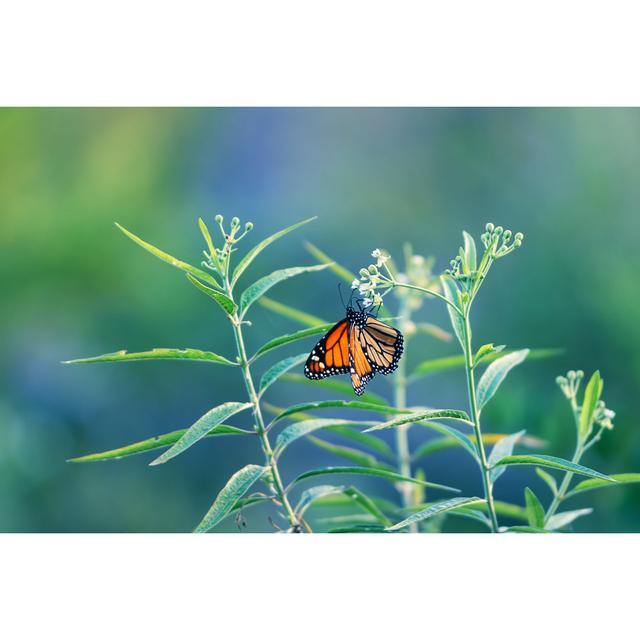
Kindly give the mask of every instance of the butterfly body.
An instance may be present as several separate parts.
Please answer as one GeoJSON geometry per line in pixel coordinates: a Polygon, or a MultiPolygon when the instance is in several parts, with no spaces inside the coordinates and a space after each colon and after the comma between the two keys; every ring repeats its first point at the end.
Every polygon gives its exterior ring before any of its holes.
{"type": "Polygon", "coordinates": [[[364,310],[357,310],[350,306],[346,310],[346,317],[335,325],[315,346],[305,364],[304,372],[306,377],[313,380],[322,379],[333,375],[350,374],[355,394],[362,395],[366,385],[378,372],[386,376],[396,369],[404,347],[402,334],[396,329],[380,321],[372,314],[364,310]]]}

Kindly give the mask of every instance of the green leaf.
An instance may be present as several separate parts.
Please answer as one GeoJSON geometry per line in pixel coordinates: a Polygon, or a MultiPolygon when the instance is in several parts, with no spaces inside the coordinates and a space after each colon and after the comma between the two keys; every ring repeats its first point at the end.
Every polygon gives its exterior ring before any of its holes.
{"type": "MultiPolygon", "coordinates": [[[[173,445],[176,442],[186,433],[187,429],[181,429],[172,432],[160,435],[107,451],[81,456],[67,460],[67,462],[80,463],[112,460],[116,460],[133,455],[139,454],[173,445]]],[[[221,425],[214,427],[207,433],[205,437],[211,437],[227,435],[255,435],[255,432],[242,429],[228,425],[221,425]]]]}
{"type": "Polygon", "coordinates": [[[206,224],[202,218],[198,218],[198,225],[200,230],[207,245],[210,257],[215,260],[217,256],[214,244],[212,240],[211,235],[206,224]]]}
{"type": "Polygon", "coordinates": [[[205,285],[195,278],[190,274],[187,274],[186,277],[194,286],[211,298],[221,307],[226,314],[232,315],[238,307],[229,297],[222,293],[205,285]]]}
{"type": "Polygon", "coordinates": [[[240,316],[244,317],[249,307],[265,293],[275,285],[290,278],[301,274],[324,270],[329,265],[313,265],[315,266],[295,267],[277,270],[268,275],[261,278],[247,288],[242,294],[240,300],[240,316]]]}
{"type": "Polygon", "coordinates": [[[219,289],[220,286],[213,276],[206,272],[187,263],[177,259],[138,237],[116,222],[116,226],[126,235],[140,246],[163,261],[205,282],[219,289]]]}
{"type": "Polygon", "coordinates": [[[376,468],[379,469],[394,470],[388,465],[382,463],[369,453],[363,452],[353,448],[334,444],[310,435],[307,440],[322,449],[339,457],[341,457],[362,467],[376,468]]]}
{"type": "Polygon", "coordinates": [[[316,219],[316,216],[297,223],[275,233],[260,242],[249,251],[239,262],[234,271],[231,284],[232,288],[247,268],[260,253],[268,246],[276,240],[294,230],[316,219]]]}
{"type": "Polygon", "coordinates": [[[187,360],[209,362],[231,366],[237,366],[237,364],[221,356],[211,352],[188,348],[184,349],[162,348],[157,348],[148,351],[131,353],[124,350],[92,357],[76,359],[62,362],[65,364],[132,361],[151,360],[187,360]]]}
{"type": "Polygon", "coordinates": [[[271,385],[282,375],[295,366],[299,365],[306,361],[308,355],[307,353],[303,353],[283,359],[272,366],[263,374],[259,384],[259,395],[262,395],[266,390],[271,385]]]}
{"type": "Polygon", "coordinates": [[[576,510],[558,513],[550,517],[547,523],[546,528],[549,530],[557,530],[569,525],[578,518],[593,513],[593,508],[585,508],[576,510]]]}
{"type": "Polygon", "coordinates": [[[348,270],[333,260],[324,252],[310,242],[306,241],[304,245],[308,252],[315,258],[321,262],[328,265],[331,271],[333,271],[339,277],[350,285],[356,276],[348,270]]]}
{"type": "Polygon", "coordinates": [[[501,357],[492,362],[486,369],[477,385],[477,400],[480,411],[493,396],[511,369],[522,362],[523,362],[529,353],[529,349],[523,349],[501,357]]]}
{"type": "MultiPolygon", "coordinates": [[[[490,355],[499,353],[503,351],[506,345],[500,345],[496,346],[492,343],[481,346],[476,353],[473,360],[474,368],[477,364],[490,355]]],[[[496,354],[496,358],[498,357],[496,354]]]]}
{"type": "Polygon", "coordinates": [[[258,302],[260,305],[282,316],[293,320],[305,326],[312,327],[319,325],[327,324],[327,321],[292,307],[276,301],[262,295],[258,302]]]}
{"type": "MultiPolygon", "coordinates": [[[[328,431],[332,432],[343,438],[351,440],[384,456],[391,459],[395,459],[394,453],[385,441],[378,437],[363,433],[357,429],[347,426],[336,426],[334,427],[329,427],[328,431]]],[[[364,424],[372,424],[368,421],[360,421],[364,424]]]]}
{"type": "MultiPolygon", "coordinates": [[[[302,374],[288,373],[283,378],[284,380],[295,383],[300,384],[310,385],[317,388],[321,388],[337,392],[350,397],[354,396],[353,386],[349,383],[342,382],[331,378],[320,380],[311,380],[307,378],[302,374]]],[[[366,391],[366,402],[387,405],[387,401],[382,397],[370,391],[366,391]]]]}
{"type": "Polygon", "coordinates": [[[432,517],[441,513],[472,504],[484,503],[483,499],[475,497],[460,497],[439,502],[432,505],[427,508],[412,514],[407,518],[387,528],[388,531],[398,530],[410,525],[432,517]]]}
{"type": "Polygon", "coordinates": [[[227,402],[212,409],[205,414],[189,428],[179,440],[167,451],[150,463],[151,466],[162,464],[183,452],[205,436],[214,427],[220,424],[229,417],[252,407],[252,403],[227,402]]]}
{"type": "MultiPolygon", "coordinates": [[[[453,355],[444,357],[426,360],[421,363],[415,368],[410,377],[410,382],[423,377],[452,369],[463,368],[465,364],[464,355],[453,355]]],[[[534,349],[529,352],[528,360],[539,359],[544,359],[557,356],[564,352],[562,349],[534,349]]],[[[497,351],[493,353],[485,355],[482,359],[483,362],[492,362],[503,356],[497,351]]],[[[508,355],[516,351],[507,351],[508,355]]],[[[475,361],[476,366],[479,361],[475,361]]]]}
{"type": "Polygon", "coordinates": [[[281,420],[286,417],[297,413],[326,408],[334,408],[353,409],[379,413],[394,414],[404,414],[411,410],[403,409],[399,409],[379,404],[361,401],[329,400],[324,401],[317,401],[298,404],[289,407],[276,416],[273,420],[272,424],[281,420]]]}
{"type": "Polygon", "coordinates": [[[305,490],[301,495],[299,501],[294,510],[298,517],[302,517],[308,508],[316,501],[324,497],[337,494],[343,494],[345,487],[341,486],[327,485],[318,485],[305,490]]]}
{"type": "Polygon", "coordinates": [[[493,484],[503,474],[506,469],[505,467],[492,467],[496,462],[501,459],[512,454],[515,445],[518,441],[526,433],[525,429],[518,432],[507,436],[496,443],[493,447],[488,459],[488,464],[490,468],[490,478],[493,484]]]}
{"type": "Polygon", "coordinates": [[[391,428],[405,424],[418,422],[426,420],[431,420],[444,419],[461,421],[470,424],[469,417],[465,412],[460,410],[440,409],[431,409],[429,410],[413,413],[397,418],[392,419],[365,430],[365,433],[368,432],[391,428]]]}
{"type": "Polygon", "coordinates": [[[334,324],[330,323],[301,330],[293,333],[280,336],[269,341],[260,347],[251,359],[253,362],[262,355],[276,348],[314,335],[326,333],[330,329],[331,329],[334,324]]]}
{"type": "Polygon", "coordinates": [[[504,458],[496,462],[494,466],[505,465],[539,465],[562,470],[577,474],[598,478],[607,482],[615,483],[616,482],[613,478],[586,467],[558,457],[545,455],[512,455],[504,458]]]}
{"type": "Polygon", "coordinates": [[[349,487],[344,489],[343,493],[350,498],[364,510],[374,517],[377,521],[386,526],[390,525],[391,521],[387,517],[380,509],[373,500],[355,487],[349,487]]]}
{"type": "Polygon", "coordinates": [[[241,469],[231,476],[224,488],[219,493],[211,507],[195,530],[196,533],[202,533],[208,531],[221,521],[232,510],[235,505],[246,493],[253,484],[267,471],[268,467],[264,467],[256,465],[250,464],[241,469]]]}
{"type": "MultiPolygon", "coordinates": [[[[501,501],[494,501],[494,507],[497,515],[502,517],[515,519],[527,522],[526,509],[521,506],[501,501]]],[[[485,509],[486,505],[484,505],[485,509]]]]}
{"type": "Polygon", "coordinates": [[[544,529],[545,523],[545,512],[540,502],[532,490],[528,487],[525,488],[525,496],[526,510],[529,526],[540,529],[544,529]]]}
{"type": "Polygon", "coordinates": [[[476,271],[477,267],[477,254],[475,241],[471,235],[465,231],[463,231],[464,243],[464,253],[466,261],[468,267],[471,272],[476,271]]]}
{"type": "MultiPolygon", "coordinates": [[[[444,436],[446,437],[431,440],[425,443],[416,450],[412,459],[417,460],[437,452],[455,447],[460,446],[461,442],[453,437],[444,436]]],[[[483,433],[482,439],[485,446],[495,444],[506,437],[508,437],[504,434],[492,433],[483,433]]],[[[532,437],[523,437],[520,443],[531,448],[539,448],[545,444],[542,440],[532,437]]],[[[468,439],[472,444],[475,443],[475,436],[469,436],[468,439]]]]}
{"type": "MultiPolygon", "coordinates": [[[[552,475],[537,466],[535,470],[538,476],[547,484],[551,491],[554,496],[558,494],[558,488],[556,480],[552,475]]],[[[609,485],[608,481],[606,484],[609,485]]]]}
{"type": "Polygon", "coordinates": [[[471,439],[463,433],[457,429],[448,425],[427,421],[423,421],[416,424],[438,431],[438,432],[442,434],[450,436],[455,439],[456,443],[464,448],[476,461],[478,458],[477,450],[471,439]]]}
{"type": "Polygon", "coordinates": [[[603,382],[600,376],[599,371],[595,371],[591,377],[585,389],[583,403],[580,415],[579,424],[579,435],[582,440],[586,439],[592,427],[596,407],[601,395],[603,387],[603,382]]]}
{"type": "MultiPolygon", "coordinates": [[[[452,327],[457,338],[461,346],[464,348],[465,340],[465,334],[464,321],[461,315],[449,305],[447,305],[447,309],[452,327]]],[[[457,285],[455,283],[451,278],[443,276],[441,278],[443,293],[446,298],[458,308],[459,308],[459,298],[457,285]]]]}
{"type": "Polygon", "coordinates": [[[582,481],[575,485],[573,489],[565,496],[567,498],[583,492],[606,487],[611,487],[625,484],[640,483],[640,473],[624,473],[622,474],[613,474],[608,477],[615,481],[613,484],[611,481],[600,479],[590,479],[582,481]]]}
{"type": "Polygon", "coordinates": [[[275,443],[274,454],[279,456],[285,448],[300,438],[305,437],[317,430],[332,427],[354,424],[359,424],[357,422],[341,419],[311,419],[294,423],[283,430],[278,436],[275,443]]]}
{"type": "Polygon", "coordinates": [[[307,471],[298,476],[291,484],[292,486],[308,478],[329,475],[356,475],[373,476],[382,478],[396,482],[409,482],[445,491],[459,492],[459,490],[448,486],[429,482],[406,476],[388,470],[365,467],[353,467],[344,466],[342,467],[323,467],[307,471]]]}

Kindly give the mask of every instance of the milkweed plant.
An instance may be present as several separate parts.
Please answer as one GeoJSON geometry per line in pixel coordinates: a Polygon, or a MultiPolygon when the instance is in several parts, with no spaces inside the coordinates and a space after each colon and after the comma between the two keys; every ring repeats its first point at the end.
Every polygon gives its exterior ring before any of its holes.
{"type": "Polygon", "coordinates": [[[218,214],[214,235],[201,218],[198,223],[206,245],[203,262],[198,267],[177,259],[117,225],[126,236],[159,259],[183,271],[190,283],[215,303],[220,323],[226,322],[234,338],[235,354],[227,356],[197,349],[158,348],[134,353],[123,351],[66,362],[70,364],[155,360],[191,360],[235,370],[244,392],[235,399],[213,407],[190,426],[107,451],[71,459],[78,463],[112,460],[149,452],[161,452],[150,465],[165,464],[206,438],[227,436],[257,440],[262,457],[250,460],[227,480],[194,530],[205,533],[233,516],[240,530],[252,505],[270,505],[272,512],[263,529],[287,532],[440,532],[447,517],[472,519],[491,532],[566,532],[577,518],[591,514],[592,508],[566,509],[564,504],[577,494],[625,483],[640,482],[640,473],[604,474],[581,464],[582,458],[614,425],[615,414],[603,401],[603,380],[597,370],[583,386],[584,372],[571,371],[555,380],[567,401],[575,427],[575,450],[571,460],[538,452],[546,443],[523,430],[510,434],[486,432],[481,415],[512,369],[529,358],[552,357],[555,349],[509,349],[492,343],[473,347],[471,310],[493,266],[521,248],[524,236],[487,223],[479,249],[471,235],[463,231],[463,244],[443,274],[433,273],[434,261],[417,254],[406,244],[400,265],[384,250],[374,249],[371,263],[354,274],[307,241],[306,248],[319,264],[278,269],[248,285],[242,282],[246,269],[276,241],[314,219],[301,221],[260,241],[235,262],[236,252],[254,226],[234,217],[228,225],[218,214]],[[377,308],[383,318],[403,332],[407,352],[419,334],[459,347],[450,357],[425,359],[409,373],[405,356],[391,376],[389,398],[368,391],[362,400],[340,398],[299,402],[283,408],[268,402],[271,386],[289,381],[306,390],[314,386],[340,396],[354,396],[350,385],[337,379],[310,381],[299,372],[309,351],[264,365],[282,348],[327,332],[333,324],[266,296],[272,287],[302,274],[319,279],[328,270],[349,284],[365,309],[377,308]],[[406,389],[424,377],[447,369],[464,370],[466,408],[440,408],[408,405],[406,389]],[[432,481],[424,460],[438,451],[459,448],[476,463],[479,474],[477,495],[460,496],[457,488],[432,481]],[[532,465],[551,493],[541,498],[526,486],[520,505],[499,501],[494,498],[494,486],[512,466],[532,465]],[[255,303],[304,327],[296,331],[273,337],[250,355],[245,338],[255,303]],[[287,463],[301,438],[345,462],[339,465],[310,468],[292,478],[287,463]],[[418,317],[425,304],[445,304],[451,324],[450,331],[418,317]],[[375,477],[395,486],[395,501],[370,494],[357,485],[365,477],[375,477]],[[415,428],[431,430],[435,435],[412,451],[408,433],[415,428]],[[313,517],[313,511],[325,509],[338,514],[323,518],[313,517]],[[394,433],[393,448],[381,434],[388,430],[394,433]],[[325,417],[336,410],[341,417],[325,417]]]}

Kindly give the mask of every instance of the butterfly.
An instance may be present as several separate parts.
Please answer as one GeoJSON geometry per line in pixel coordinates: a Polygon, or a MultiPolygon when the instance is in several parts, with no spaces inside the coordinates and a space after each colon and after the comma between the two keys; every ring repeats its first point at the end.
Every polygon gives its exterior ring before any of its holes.
{"type": "Polygon", "coordinates": [[[378,372],[386,376],[396,369],[404,348],[404,339],[400,331],[378,320],[376,316],[362,308],[358,300],[359,311],[350,303],[346,310],[346,317],[340,321],[319,341],[311,352],[305,364],[304,373],[307,378],[316,380],[339,374],[349,374],[356,395],[362,395],[367,384],[378,372]]]}

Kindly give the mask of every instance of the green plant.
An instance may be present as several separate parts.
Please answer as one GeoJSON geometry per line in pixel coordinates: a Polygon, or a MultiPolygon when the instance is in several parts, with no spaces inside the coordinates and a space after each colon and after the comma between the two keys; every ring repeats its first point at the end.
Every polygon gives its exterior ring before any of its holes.
{"type": "Polygon", "coordinates": [[[204,221],[198,221],[207,247],[202,267],[195,267],[160,250],[117,225],[125,235],[157,257],[185,272],[188,281],[216,303],[232,330],[236,351],[233,358],[197,349],[156,349],[134,353],[123,351],[68,362],[73,363],[108,362],[157,359],[201,361],[238,370],[246,398],[217,405],[190,426],[107,451],[74,458],[73,463],[108,460],[165,449],[150,465],[162,464],[183,453],[204,437],[232,436],[257,439],[263,459],[249,463],[230,477],[195,530],[206,532],[234,513],[240,523],[245,509],[255,505],[272,505],[286,531],[374,532],[439,531],[449,516],[472,519],[493,532],[538,532],[562,530],[591,509],[557,512],[561,504],[575,495],[598,488],[640,481],[640,474],[605,475],[581,464],[582,457],[612,426],[613,413],[602,402],[602,380],[596,371],[578,402],[582,371],[556,379],[570,404],[576,427],[576,450],[571,460],[539,453],[513,454],[517,445],[540,450],[544,443],[523,430],[510,434],[485,433],[481,414],[511,370],[526,359],[556,356],[556,349],[506,350],[503,345],[485,344],[474,350],[472,340],[471,308],[494,263],[521,247],[523,236],[489,224],[481,238],[484,249],[480,256],[472,236],[464,232],[464,244],[443,275],[433,275],[433,261],[414,254],[409,244],[404,247],[404,264],[401,272],[387,253],[377,248],[372,254],[376,262],[360,270],[357,277],[312,244],[306,247],[321,264],[281,269],[264,276],[237,293],[240,279],[249,265],[276,240],[310,221],[297,223],[257,243],[233,268],[232,261],[238,245],[253,227],[234,218],[227,230],[220,215],[216,217],[220,238],[215,242],[204,221]],[[278,360],[255,375],[264,358],[281,348],[325,332],[334,324],[265,296],[272,287],[294,276],[329,269],[357,290],[366,303],[382,305],[393,291],[397,309],[395,317],[385,304],[380,313],[389,321],[397,323],[410,347],[393,376],[389,376],[390,400],[369,390],[363,400],[326,398],[277,407],[264,399],[273,384],[288,383],[354,398],[350,384],[334,378],[313,382],[293,370],[305,361],[308,351],[278,360]],[[482,495],[426,501],[426,490],[459,492],[454,488],[426,480],[423,462],[429,455],[454,447],[464,450],[477,463],[483,486],[482,495]],[[455,368],[465,371],[466,410],[408,404],[407,388],[425,377],[455,368]],[[495,500],[494,487],[506,470],[514,465],[531,465],[551,489],[552,499],[546,511],[532,489],[525,487],[523,506],[495,500]],[[303,328],[270,339],[250,356],[245,345],[245,330],[251,326],[246,317],[255,302],[303,328]],[[348,461],[347,465],[312,468],[288,480],[282,456],[289,447],[303,438],[332,456],[348,461]],[[457,340],[461,353],[423,360],[410,370],[409,352],[417,351],[417,337],[424,333],[443,342],[457,340]],[[397,502],[368,494],[352,484],[327,484],[328,479],[345,476],[384,479],[397,487],[397,502]],[[448,311],[453,333],[416,318],[426,300],[443,301],[448,311]],[[409,436],[411,427],[430,429],[438,435],[411,451],[409,436]],[[331,508],[331,517],[312,521],[308,514],[318,508],[331,508]],[[396,444],[392,449],[381,434],[393,430],[396,444]],[[342,417],[317,417],[327,410],[338,410],[342,417]],[[560,484],[546,469],[565,472],[560,484]],[[246,418],[240,427],[226,423],[229,418],[246,418]],[[510,526],[500,525],[500,517],[523,523],[510,526]],[[570,488],[574,474],[588,477],[570,488]],[[356,419],[348,417],[353,411],[364,413],[356,419]]]}
{"type": "Polygon", "coordinates": [[[254,226],[248,222],[242,230],[239,219],[233,218],[229,228],[225,229],[222,216],[215,216],[221,238],[217,246],[204,221],[198,221],[207,246],[203,269],[179,260],[139,238],[119,225],[121,231],[139,245],[160,259],[184,271],[189,282],[215,302],[229,323],[235,339],[236,359],[197,349],[156,349],[135,353],[123,351],[69,361],[68,364],[130,361],[155,359],[200,361],[237,369],[241,373],[246,395],[245,401],[226,402],[211,409],[187,429],[178,430],[108,451],[75,458],[73,462],[88,462],[113,459],[169,447],[150,465],[163,464],[186,451],[204,437],[228,435],[243,437],[254,436],[259,440],[263,456],[261,464],[248,464],[231,476],[195,530],[201,532],[210,530],[232,513],[252,505],[268,502],[274,504],[291,532],[312,531],[304,516],[314,501],[331,494],[341,494],[373,516],[382,527],[392,523],[364,493],[352,486],[319,485],[303,491],[296,506],[292,504],[291,493],[301,482],[310,478],[338,475],[374,476],[395,482],[406,482],[453,492],[453,488],[398,474],[389,466],[355,449],[351,451],[351,458],[358,466],[314,468],[301,474],[287,485],[283,481],[280,460],[286,448],[301,437],[312,438],[315,431],[331,429],[361,443],[377,443],[383,448],[383,442],[354,430],[354,426],[371,425],[370,421],[343,419],[322,419],[306,415],[306,411],[335,407],[383,414],[403,413],[382,402],[347,402],[340,400],[306,403],[278,410],[270,421],[266,420],[263,408],[264,396],[268,389],[291,369],[306,360],[307,352],[282,359],[266,369],[258,381],[255,375],[255,364],[264,356],[286,345],[326,331],[331,325],[326,323],[273,338],[249,356],[245,345],[244,330],[250,324],[246,317],[252,305],[257,302],[275,285],[297,275],[324,270],[328,264],[281,269],[264,276],[244,289],[239,296],[236,292],[239,280],[249,265],[272,243],[310,220],[293,225],[259,242],[232,269],[232,259],[237,245],[254,226]],[[225,424],[230,417],[251,411],[253,428],[239,427],[225,424]],[[248,493],[259,481],[265,486],[264,490],[248,493]],[[277,429],[279,433],[274,443],[271,436],[277,429]]]}

